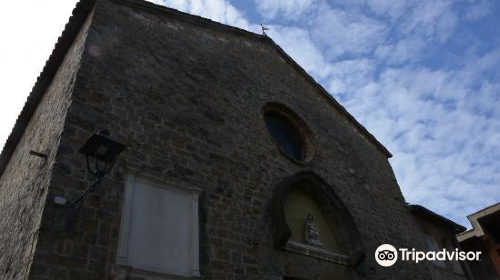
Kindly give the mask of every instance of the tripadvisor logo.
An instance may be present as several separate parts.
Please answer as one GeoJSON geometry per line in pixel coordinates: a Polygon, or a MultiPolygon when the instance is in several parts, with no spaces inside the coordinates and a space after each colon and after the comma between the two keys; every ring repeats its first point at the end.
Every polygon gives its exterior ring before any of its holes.
{"type": "Polygon", "coordinates": [[[384,244],[380,246],[376,250],[375,254],[375,258],[378,263],[382,266],[386,267],[391,266],[397,261],[398,257],[398,253],[397,251],[392,245],[388,244],[384,244]]]}
{"type": "Polygon", "coordinates": [[[375,252],[375,258],[378,264],[382,266],[387,267],[392,266],[398,259],[399,254],[401,261],[413,261],[416,263],[425,260],[433,261],[438,260],[443,261],[447,260],[454,261],[462,261],[469,260],[467,261],[479,260],[481,252],[469,252],[459,251],[456,249],[453,251],[448,251],[445,249],[436,252],[432,251],[427,252],[417,251],[415,249],[399,248],[399,250],[389,244],[384,244],[379,246],[375,252]]]}

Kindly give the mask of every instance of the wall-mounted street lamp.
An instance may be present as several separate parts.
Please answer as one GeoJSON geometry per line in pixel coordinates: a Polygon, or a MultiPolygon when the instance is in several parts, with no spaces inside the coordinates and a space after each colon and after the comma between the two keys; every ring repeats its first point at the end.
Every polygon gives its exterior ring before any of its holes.
{"type": "Polygon", "coordinates": [[[102,179],[113,167],[117,157],[126,147],[126,146],[111,139],[109,130],[105,129],[100,129],[89,138],[84,145],[80,148],[78,152],[86,156],[86,160],[87,170],[97,178],[75,201],[69,203],[65,221],[65,228],[67,232],[74,232],[78,218],[78,214],[85,201],[88,194],[93,192],[100,183],[102,179]]]}

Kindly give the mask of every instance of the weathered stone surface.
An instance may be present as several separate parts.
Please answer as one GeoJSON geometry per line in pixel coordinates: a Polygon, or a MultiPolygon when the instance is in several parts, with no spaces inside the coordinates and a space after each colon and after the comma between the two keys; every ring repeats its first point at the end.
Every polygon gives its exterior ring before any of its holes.
{"type": "MultiPolygon", "coordinates": [[[[42,213],[46,203],[50,203],[53,198],[49,195],[49,187],[53,171],[69,174],[70,167],[57,163],[57,156],[59,143],[66,117],[67,110],[71,102],[71,94],[74,88],[85,40],[90,22],[86,22],[68,52],[38,106],[0,179],[0,279],[15,280],[27,278],[36,247],[40,251],[59,250],[57,235],[45,242],[37,243],[41,227],[50,227],[51,218],[47,218],[45,224],[41,225],[42,213]],[[47,159],[29,154],[31,150],[44,154],[47,159]]],[[[67,279],[61,275],[61,271],[55,270],[41,264],[35,264],[31,269],[32,273],[41,276],[52,272],[54,279],[67,279]]]]}
{"type": "MultiPolygon", "coordinates": [[[[389,243],[397,247],[425,249],[423,236],[408,210],[386,155],[334,106],[323,93],[281,54],[269,39],[214,24],[205,24],[197,19],[132,0],[98,0],[93,14],[78,72],[71,91],[59,91],[39,107],[51,121],[33,121],[2,179],[13,182],[0,184],[11,191],[1,191],[2,212],[10,214],[7,222],[0,221],[10,231],[21,231],[20,237],[10,235],[0,227],[9,255],[0,259],[4,272],[9,263],[24,276],[15,277],[11,269],[6,274],[8,279],[25,279],[31,257],[29,245],[37,233],[40,212],[44,210],[30,273],[30,279],[160,279],[177,279],[176,277],[141,274],[134,269],[116,264],[116,259],[127,162],[132,162],[158,174],[203,186],[200,204],[200,242],[201,274],[208,279],[222,280],[226,279],[251,280],[275,275],[318,280],[345,279],[430,279],[428,264],[397,263],[391,268],[383,268],[374,261],[374,252],[380,244],[389,243]],[[337,264],[285,251],[274,246],[271,217],[269,211],[275,189],[286,178],[303,171],[310,172],[324,181],[350,214],[367,257],[359,257],[355,267],[337,264]],[[83,207],[75,235],[63,232],[64,209],[33,195],[41,186],[46,195],[51,171],[36,158],[28,158],[26,150],[33,142],[27,138],[50,134],[43,142],[50,150],[49,164],[57,160],[48,193],[74,199],[94,180],[86,170],[84,157],[75,153],[92,132],[101,127],[109,128],[117,140],[129,146],[115,167],[83,207]],[[300,164],[282,155],[268,132],[264,123],[263,108],[270,102],[277,102],[290,108],[305,122],[314,135],[315,156],[309,164],[300,164]],[[17,222],[28,205],[31,214],[29,221],[17,222]],[[29,170],[45,170],[32,177],[29,170]],[[58,137],[64,122],[64,127],[59,144],[58,137]],[[66,115],[67,101],[72,101],[66,115]],[[20,254],[26,257],[11,260],[20,254]]],[[[70,62],[61,68],[66,83],[71,83],[75,74],[70,62]]]]}

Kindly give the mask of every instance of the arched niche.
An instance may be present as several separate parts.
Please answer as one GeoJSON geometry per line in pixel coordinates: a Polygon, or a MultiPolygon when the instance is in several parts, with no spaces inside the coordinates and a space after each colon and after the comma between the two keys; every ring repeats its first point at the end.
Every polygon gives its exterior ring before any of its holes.
{"type": "Polygon", "coordinates": [[[319,232],[319,240],[323,245],[319,247],[334,252],[343,253],[340,248],[335,238],[334,230],[337,225],[333,224],[332,219],[328,219],[324,216],[322,211],[319,206],[313,198],[307,194],[303,187],[291,187],[285,198],[284,208],[286,224],[287,223],[291,230],[290,240],[297,243],[307,244],[307,240],[305,226],[307,220],[309,216],[313,219],[313,223],[319,232]]]}
{"type": "Polygon", "coordinates": [[[295,241],[299,242],[304,239],[303,233],[296,232],[301,230],[301,224],[304,220],[306,215],[310,212],[316,213],[314,220],[320,232],[320,236],[326,250],[347,255],[351,265],[358,266],[364,259],[366,255],[361,240],[359,233],[352,217],[347,208],[340,198],[328,184],[316,174],[308,171],[309,172],[301,172],[286,178],[279,183],[275,188],[269,210],[272,220],[272,227],[274,246],[278,248],[283,248],[291,241],[295,241]],[[301,207],[291,209],[291,199],[300,200],[294,202],[301,204],[304,214],[299,213],[301,207]],[[332,235],[328,237],[322,235],[332,235]]]}

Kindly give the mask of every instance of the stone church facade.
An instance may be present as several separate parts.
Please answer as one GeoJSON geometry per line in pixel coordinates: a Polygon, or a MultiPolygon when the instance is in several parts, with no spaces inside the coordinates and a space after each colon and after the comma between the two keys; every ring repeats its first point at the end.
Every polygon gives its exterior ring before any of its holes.
{"type": "MultiPolygon", "coordinates": [[[[85,279],[135,280],[182,279],[250,280],[255,279],[312,279],[323,280],[346,279],[431,279],[430,263],[398,262],[389,268],[376,264],[374,252],[383,243],[425,251],[424,234],[408,209],[388,160],[391,154],[335,100],[269,38],[138,0],[82,0],[76,8],[35,86],[2,153],[0,160],[0,278],[7,280],[22,279],[85,279]],[[98,128],[108,128],[116,140],[128,146],[99,186],[87,199],[79,214],[75,230],[69,233],[64,224],[68,209],[55,198],[76,199],[95,178],[87,171],[84,157],[77,150],[98,128]],[[288,132],[291,138],[279,138],[288,132]]],[[[449,279],[466,279],[459,275],[450,274],[449,279]]]]}

